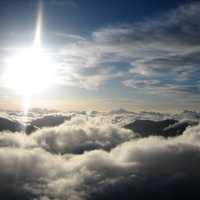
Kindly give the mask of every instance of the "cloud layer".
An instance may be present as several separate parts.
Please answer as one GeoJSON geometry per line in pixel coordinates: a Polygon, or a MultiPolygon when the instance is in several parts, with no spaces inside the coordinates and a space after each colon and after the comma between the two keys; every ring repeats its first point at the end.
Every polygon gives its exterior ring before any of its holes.
{"type": "MultiPolygon", "coordinates": [[[[96,200],[105,199],[135,199],[140,200],[149,198],[158,199],[174,199],[199,197],[199,191],[200,175],[199,171],[200,157],[199,158],[200,148],[199,142],[200,134],[200,125],[187,128],[183,135],[171,138],[165,138],[157,136],[151,136],[143,138],[137,137],[135,133],[120,127],[120,123],[111,120],[116,111],[113,113],[98,113],[78,114],[72,119],[58,126],[54,127],[43,128],[29,135],[21,133],[12,133],[5,131],[0,133],[0,183],[2,186],[0,190],[0,198],[8,200],[31,200],[35,199],[40,200],[81,200],[92,199],[96,200]]],[[[156,116],[158,119],[159,113],[140,113],[140,118],[145,119],[150,116],[156,116]]],[[[132,113],[123,111],[123,115],[129,115],[132,113]]],[[[163,119],[161,113],[159,119],[163,119]]],[[[118,110],[118,115],[121,115],[118,110]]]]}

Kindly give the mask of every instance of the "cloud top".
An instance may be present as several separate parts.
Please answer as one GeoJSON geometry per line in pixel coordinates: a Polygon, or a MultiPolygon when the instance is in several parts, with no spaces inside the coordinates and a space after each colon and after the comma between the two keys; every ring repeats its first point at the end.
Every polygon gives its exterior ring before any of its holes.
{"type": "MultiPolygon", "coordinates": [[[[25,200],[50,200],[54,199],[61,200],[67,199],[71,200],[108,199],[119,199],[123,198],[130,199],[134,198],[140,200],[149,198],[160,199],[161,197],[177,199],[188,197],[193,198],[199,196],[199,191],[200,175],[198,167],[200,163],[200,159],[199,155],[200,151],[199,141],[200,127],[199,125],[188,127],[182,135],[171,138],[166,138],[158,136],[138,137],[131,131],[123,128],[115,121],[112,122],[112,115],[134,115],[134,113],[124,111],[121,113],[98,113],[94,112],[86,114],[80,114],[58,126],[43,128],[29,135],[21,133],[0,132],[0,183],[2,186],[0,190],[0,197],[6,199],[12,200],[16,199],[25,200]]],[[[140,118],[143,114],[143,119],[150,116],[159,116],[154,113],[145,113],[140,113],[140,118]]],[[[160,120],[164,116],[160,115],[160,120]]]]}

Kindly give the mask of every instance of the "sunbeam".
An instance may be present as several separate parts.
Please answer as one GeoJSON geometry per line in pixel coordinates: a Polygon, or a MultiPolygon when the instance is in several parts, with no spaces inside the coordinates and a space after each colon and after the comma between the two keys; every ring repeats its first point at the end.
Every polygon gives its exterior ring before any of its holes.
{"type": "Polygon", "coordinates": [[[42,48],[42,32],[43,10],[43,6],[42,1],[39,1],[38,6],[37,22],[34,41],[32,47],[20,49],[18,53],[8,59],[6,69],[4,75],[4,82],[9,88],[13,89],[18,93],[23,96],[24,102],[24,112],[27,113],[31,104],[31,97],[36,94],[38,94],[48,89],[54,83],[56,71],[55,70],[55,65],[48,55],[47,51],[42,48]]]}

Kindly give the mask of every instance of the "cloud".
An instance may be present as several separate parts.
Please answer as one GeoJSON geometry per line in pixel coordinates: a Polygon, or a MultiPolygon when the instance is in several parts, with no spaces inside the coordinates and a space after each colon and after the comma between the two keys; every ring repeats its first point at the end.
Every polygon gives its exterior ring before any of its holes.
{"type": "Polygon", "coordinates": [[[37,141],[38,145],[50,152],[57,153],[69,153],[80,154],[86,151],[91,151],[96,149],[100,149],[109,150],[118,145],[135,137],[134,133],[130,131],[116,126],[111,124],[105,123],[99,123],[98,118],[94,120],[78,119],[73,119],[69,122],[67,122],[60,126],[54,128],[50,128],[42,129],[32,134],[32,137],[37,141]],[[95,124],[95,120],[97,121],[95,124]]]}
{"type": "Polygon", "coordinates": [[[141,62],[132,69],[131,70],[132,73],[136,73],[148,76],[155,75],[153,76],[160,75],[160,76],[164,75],[163,72],[167,73],[171,73],[171,76],[175,76],[179,81],[183,81],[191,78],[192,74],[200,72],[197,66],[199,65],[199,52],[194,52],[196,53],[191,53],[183,55],[171,55],[171,56],[155,58],[147,60],[143,62],[141,62]],[[186,75],[186,71],[188,72],[186,75]]]}
{"type": "Polygon", "coordinates": [[[183,94],[193,94],[198,95],[199,88],[198,77],[200,72],[199,67],[200,40],[198,36],[200,32],[200,27],[198,22],[200,5],[197,1],[192,3],[183,5],[162,15],[136,23],[130,24],[125,24],[103,27],[91,33],[89,37],[82,39],[82,38],[67,44],[58,54],[62,60],[62,70],[61,76],[64,84],[77,87],[81,87],[87,89],[96,89],[103,85],[110,80],[114,79],[129,87],[134,85],[134,89],[141,90],[148,90],[152,93],[157,94],[162,90],[168,95],[175,95],[178,97],[183,94]],[[142,87],[136,87],[143,83],[142,87]],[[150,85],[150,87],[145,86],[150,85]]]}
{"type": "MultiPolygon", "coordinates": [[[[199,140],[200,126],[198,126],[187,129],[183,135],[169,139],[158,137],[149,137],[141,139],[130,139],[130,141],[124,142],[114,148],[109,152],[102,150],[95,150],[78,155],[70,154],[59,155],[48,152],[33,143],[28,145],[32,139],[31,135],[27,136],[19,134],[14,137],[9,136],[9,133],[5,133],[1,139],[1,144],[5,143],[10,138],[14,142],[22,145],[5,145],[0,148],[0,182],[2,186],[0,190],[0,197],[6,199],[20,199],[24,200],[33,199],[55,199],[62,200],[66,199],[73,200],[98,199],[119,199],[123,198],[130,199],[145,199],[149,198],[160,199],[176,199],[188,197],[192,198],[199,197],[199,190],[200,176],[199,169],[200,159],[199,155],[200,151],[199,140]]],[[[74,132],[77,138],[79,133],[74,132]]],[[[82,122],[76,124],[80,126],[82,122]]],[[[52,131],[50,127],[48,131],[52,131]]],[[[61,141],[67,142],[65,139],[61,141]]]]}
{"type": "Polygon", "coordinates": [[[198,112],[188,110],[184,110],[183,112],[175,114],[173,117],[179,120],[186,120],[195,121],[199,121],[200,117],[200,113],[198,112]]]}
{"type": "Polygon", "coordinates": [[[199,82],[197,85],[189,84],[185,84],[167,83],[163,83],[157,80],[147,80],[149,79],[137,80],[130,79],[128,80],[122,81],[123,85],[124,85],[127,87],[129,87],[135,89],[142,88],[140,89],[145,89],[150,93],[164,95],[172,95],[181,96],[188,95],[193,96],[197,95],[197,97],[200,90],[200,87],[199,82]]]}
{"type": "Polygon", "coordinates": [[[161,83],[157,80],[134,80],[130,79],[132,80],[127,80],[123,81],[123,84],[128,87],[135,88],[149,88],[160,84],[161,83]]]}
{"type": "Polygon", "coordinates": [[[10,132],[2,131],[4,132],[0,132],[0,148],[6,147],[21,148],[23,149],[24,148],[30,149],[35,147],[39,147],[39,146],[35,140],[30,136],[27,135],[23,133],[16,132],[15,134],[11,134],[10,132]]]}
{"type": "MultiPolygon", "coordinates": [[[[148,92],[144,94],[167,96],[172,96],[182,101],[191,101],[199,98],[199,76],[200,72],[199,67],[200,41],[198,36],[200,32],[199,19],[200,4],[197,2],[191,2],[178,7],[166,13],[158,15],[153,18],[130,24],[126,24],[110,25],[106,27],[101,27],[90,33],[87,37],[65,33],[49,33],[54,41],[58,41],[54,50],[47,51],[57,62],[58,81],[56,83],[66,86],[83,88],[87,90],[96,90],[100,87],[104,87],[110,81],[114,80],[119,83],[128,90],[133,89],[138,92],[148,92]],[[182,98],[184,94],[186,98],[182,98]]],[[[52,1],[56,4],[68,3],[72,1],[52,1]]]]}

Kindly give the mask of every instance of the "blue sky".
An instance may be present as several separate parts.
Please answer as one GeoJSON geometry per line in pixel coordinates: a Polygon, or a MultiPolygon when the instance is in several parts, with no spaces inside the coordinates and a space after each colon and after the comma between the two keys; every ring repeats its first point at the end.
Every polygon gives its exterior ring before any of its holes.
{"type": "MultiPolygon", "coordinates": [[[[100,0],[43,0],[43,31],[42,44],[46,51],[57,63],[58,81],[51,89],[35,97],[35,106],[50,107],[66,109],[109,109],[121,107],[133,110],[151,108],[160,110],[173,109],[198,108],[199,102],[200,80],[200,69],[199,65],[200,59],[200,25],[199,21],[200,5],[199,1],[179,0],[160,1],[156,0],[100,0]]],[[[8,0],[0,2],[0,24],[1,56],[2,60],[23,47],[30,46],[34,39],[38,2],[34,0],[8,0]]],[[[21,99],[14,91],[2,86],[0,93],[2,102],[6,101],[12,103],[13,99],[21,99]]],[[[3,60],[1,62],[1,72],[5,68],[3,60]]]]}

